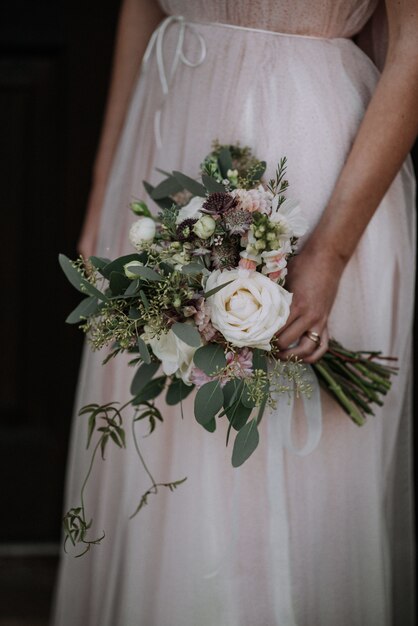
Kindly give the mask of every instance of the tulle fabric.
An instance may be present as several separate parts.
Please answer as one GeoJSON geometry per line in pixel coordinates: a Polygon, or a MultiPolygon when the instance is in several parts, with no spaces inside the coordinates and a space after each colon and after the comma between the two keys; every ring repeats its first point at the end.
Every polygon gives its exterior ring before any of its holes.
{"type": "MultiPolygon", "coordinates": [[[[376,349],[399,357],[400,371],[383,408],[361,429],[354,425],[326,395],[322,394],[324,420],[322,440],[315,451],[304,459],[283,450],[276,422],[266,417],[261,424],[261,444],[254,456],[239,471],[232,468],[222,425],[210,436],[194,420],[190,398],[182,410],[160,404],[166,421],[150,437],[141,440],[142,451],[158,482],[189,477],[173,494],[163,489],[133,521],[128,519],[149,482],[137,459],[129,435],[127,451],[109,447],[105,463],[99,461],[93,471],[87,499],[87,510],[96,517],[92,535],[107,531],[105,540],[82,559],[62,558],[53,622],[55,626],[324,626],[406,626],[414,624],[410,377],[415,242],[414,203],[415,183],[409,158],[384,198],[344,272],[330,321],[330,333],[351,348],[376,349]]],[[[111,258],[130,251],[126,238],[130,223],[129,201],[145,196],[141,181],[157,182],[162,177],[154,168],[180,170],[194,177],[213,139],[250,145],[268,164],[270,177],[280,156],[288,156],[289,195],[300,200],[312,230],[326,205],[380,74],[370,59],[348,37],[359,31],[375,10],[376,2],[196,2],[166,0],[161,4],[167,12],[186,16],[184,51],[189,60],[200,57],[199,34],[206,44],[206,60],[194,69],[180,62],[164,98],[154,53],[140,73],[112,169],[104,205],[97,254],[111,258]],[[312,36],[304,37],[236,29],[201,22],[215,21],[312,36]],[[160,110],[161,150],[156,145],[153,123],[156,110],[160,110]]],[[[85,348],[75,405],[128,399],[131,375],[122,357],[101,367],[102,355],[85,348]]],[[[66,497],[67,506],[77,505],[79,489],[90,460],[85,451],[86,425],[84,418],[75,418],[71,444],[66,497]]],[[[173,21],[163,40],[164,59],[168,66],[174,55],[180,24],[173,21]]],[[[295,437],[303,442],[304,430],[301,408],[295,407],[295,437]]]]}

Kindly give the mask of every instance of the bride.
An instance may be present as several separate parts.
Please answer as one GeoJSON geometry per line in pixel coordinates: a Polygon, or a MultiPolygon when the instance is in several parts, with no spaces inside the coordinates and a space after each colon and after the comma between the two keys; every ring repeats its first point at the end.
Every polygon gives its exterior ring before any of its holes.
{"type": "MultiPolygon", "coordinates": [[[[378,349],[399,358],[399,373],[383,407],[361,429],[351,423],[331,398],[323,394],[323,436],[315,451],[303,458],[281,448],[273,419],[263,420],[262,444],[246,466],[234,471],[222,445],[224,433],[208,437],[187,409],[183,421],[174,407],[161,407],[166,421],[144,444],[144,452],[161,481],[189,477],[176,493],[160,493],[133,521],[128,519],[146,484],[131,444],[125,451],[110,449],[105,462],[94,466],[86,506],[95,516],[97,533],[106,530],[106,539],[80,560],[63,555],[54,610],[54,626],[411,626],[414,622],[410,377],[415,241],[414,202],[415,184],[408,153],[418,130],[418,4],[412,0],[311,0],[195,0],[124,0],[121,8],[112,79],[87,214],[79,246],[81,254],[114,257],[128,252],[129,201],[144,196],[143,179],[154,183],[161,178],[155,168],[183,171],[191,176],[214,140],[249,145],[272,166],[286,154],[292,195],[299,199],[310,226],[299,255],[291,261],[287,286],[295,294],[290,318],[279,337],[283,358],[292,352],[311,364],[325,352],[330,335],[354,349],[378,349]],[[365,49],[378,64],[376,45],[383,42],[385,19],[388,30],[387,54],[381,74],[369,56],[352,41],[361,31],[365,49]],[[309,330],[321,336],[321,346],[308,335],[309,330]]],[[[125,362],[113,360],[102,368],[103,355],[85,349],[75,406],[130,397],[125,362]]],[[[86,424],[79,417],[74,422],[67,481],[67,505],[73,506],[89,461],[85,451],[86,424]]],[[[303,442],[303,422],[297,406],[293,417],[295,438],[303,442]]]]}

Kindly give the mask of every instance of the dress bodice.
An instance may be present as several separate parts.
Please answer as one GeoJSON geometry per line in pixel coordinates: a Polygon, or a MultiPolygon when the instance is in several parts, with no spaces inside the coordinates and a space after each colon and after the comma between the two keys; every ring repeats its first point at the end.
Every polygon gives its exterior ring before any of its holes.
{"type": "Polygon", "coordinates": [[[380,0],[234,0],[158,0],[161,7],[169,15],[181,15],[190,21],[218,22],[287,33],[325,37],[351,37],[360,31],[366,23],[380,0]]]}

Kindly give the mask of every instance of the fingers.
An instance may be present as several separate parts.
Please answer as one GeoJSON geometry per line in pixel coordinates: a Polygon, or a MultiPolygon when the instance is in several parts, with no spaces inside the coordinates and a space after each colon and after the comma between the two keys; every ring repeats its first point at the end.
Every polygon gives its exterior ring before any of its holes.
{"type": "Polygon", "coordinates": [[[316,362],[324,356],[328,349],[329,343],[329,338],[328,329],[325,327],[322,333],[321,338],[321,344],[314,351],[311,355],[304,358],[304,362],[308,364],[312,364],[316,362]]]}
{"type": "Polygon", "coordinates": [[[305,318],[299,318],[282,334],[279,335],[277,342],[279,346],[287,346],[277,354],[281,360],[291,357],[296,357],[308,363],[314,363],[324,355],[328,348],[329,337],[326,325],[321,328],[318,326],[309,326],[305,318]],[[318,334],[321,339],[320,345],[305,334],[309,330],[318,334]]]}

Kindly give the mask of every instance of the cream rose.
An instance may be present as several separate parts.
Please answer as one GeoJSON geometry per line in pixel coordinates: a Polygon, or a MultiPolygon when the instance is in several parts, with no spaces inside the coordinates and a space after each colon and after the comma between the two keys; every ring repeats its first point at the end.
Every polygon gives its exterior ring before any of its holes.
{"type": "Polygon", "coordinates": [[[240,269],[215,271],[208,277],[205,289],[207,292],[225,283],[232,282],[208,298],[207,302],[210,308],[210,316],[213,326],[232,344],[238,347],[250,347],[271,350],[270,341],[280,328],[284,326],[289,315],[292,295],[282,287],[259,272],[240,269]]]}
{"type": "Polygon", "coordinates": [[[191,371],[193,367],[193,356],[197,349],[188,345],[175,335],[171,329],[166,333],[161,334],[160,337],[152,337],[147,327],[144,327],[145,333],[141,336],[149,346],[156,357],[161,360],[163,372],[168,376],[175,374],[183,380],[187,384],[191,384],[190,377],[191,371]]]}

